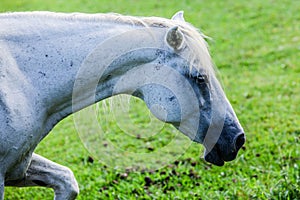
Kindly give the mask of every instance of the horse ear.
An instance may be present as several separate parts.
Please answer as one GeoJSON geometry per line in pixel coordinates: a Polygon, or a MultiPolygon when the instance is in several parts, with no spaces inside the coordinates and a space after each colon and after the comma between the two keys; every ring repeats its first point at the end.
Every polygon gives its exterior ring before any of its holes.
{"type": "Polygon", "coordinates": [[[166,36],[166,41],[169,46],[175,50],[180,50],[180,49],[182,46],[184,41],[184,37],[183,33],[179,30],[178,26],[176,26],[171,28],[170,28],[167,33],[166,36]]]}
{"type": "Polygon", "coordinates": [[[175,14],[174,15],[171,19],[174,20],[181,21],[185,22],[184,15],[184,11],[179,11],[175,14]]]}

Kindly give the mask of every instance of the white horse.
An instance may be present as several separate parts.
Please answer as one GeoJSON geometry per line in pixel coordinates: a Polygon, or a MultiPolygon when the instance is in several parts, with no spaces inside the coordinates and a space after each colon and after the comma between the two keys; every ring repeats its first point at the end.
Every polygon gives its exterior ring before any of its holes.
{"type": "Polygon", "coordinates": [[[43,12],[0,14],[0,199],[4,199],[4,186],[42,186],[53,188],[55,192],[55,199],[75,199],[79,191],[77,183],[71,170],[33,153],[38,144],[60,120],[71,114],[108,97],[119,94],[131,94],[142,99],[157,118],[173,125],[195,142],[201,143],[206,147],[205,157],[207,161],[220,166],[234,159],[245,141],[243,130],[231,106],[217,81],[203,35],[184,20],[182,12],[176,13],[171,20],[157,17],[140,18],[108,14],[64,14],[43,12]]]}

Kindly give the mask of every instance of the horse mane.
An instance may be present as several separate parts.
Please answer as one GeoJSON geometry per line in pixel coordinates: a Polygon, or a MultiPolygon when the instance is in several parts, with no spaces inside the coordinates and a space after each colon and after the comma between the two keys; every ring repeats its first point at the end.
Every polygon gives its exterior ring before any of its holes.
{"type": "Polygon", "coordinates": [[[113,13],[102,14],[102,13],[93,14],[73,13],[56,13],[45,11],[35,11],[31,12],[11,12],[0,14],[0,19],[4,17],[22,18],[26,17],[31,18],[43,18],[50,19],[48,18],[70,21],[98,22],[109,22],[117,24],[118,23],[126,24],[139,27],[147,27],[170,28],[176,26],[181,30],[185,37],[186,46],[189,50],[189,55],[185,58],[189,60],[190,64],[190,73],[192,68],[194,68],[198,71],[204,71],[208,76],[215,73],[215,69],[209,52],[207,43],[205,41],[208,37],[203,34],[199,29],[197,29],[188,22],[168,19],[159,17],[141,17],[129,16],[113,13]]]}

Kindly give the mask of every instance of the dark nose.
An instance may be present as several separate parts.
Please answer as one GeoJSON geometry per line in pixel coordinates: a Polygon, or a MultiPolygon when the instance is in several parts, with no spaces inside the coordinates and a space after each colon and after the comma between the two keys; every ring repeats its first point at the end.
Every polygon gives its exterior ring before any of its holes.
{"type": "Polygon", "coordinates": [[[236,151],[237,151],[244,145],[245,141],[245,135],[243,134],[239,134],[241,135],[238,135],[235,141],[235,143],[236,151]]]}

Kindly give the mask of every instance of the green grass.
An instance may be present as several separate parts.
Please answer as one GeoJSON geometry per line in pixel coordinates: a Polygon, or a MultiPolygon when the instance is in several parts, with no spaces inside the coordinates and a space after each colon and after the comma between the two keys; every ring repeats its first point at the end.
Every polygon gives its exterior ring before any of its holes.
{"type": "MultiPolygon", "coordinates": [[[[194,143],[183,155],[159,170],[145,170],[138,168],[131,168],[124,171],[117,170],[92,160],[89,153],[83,146],[74,127],[73,119],[70,117],[61,122],[39,146],[36,152],[54,161],[72,168],[80,185],[81,193],[78,199],[225,199],[300,199],[300,78],[300,5],[299,1],[251,0],[252,1],[226,0],[222,1],[216,0],[204,1],[198,0],[172,1],[162,0],[158,1],[82,0],[65,1],[61,0],[1,0],[0,11],[46,10],[70,12],[113,12],[134,15],[171,17],[177,10],[184,10],[186,19],[215,40],[209,42],[212,55],[217,66],[227,95],[231,102],[247,134],[247,142],[244,149],[240,151],[238,158],[222,167],[216,167],[205,163],[201,157],[204,148],[194,143]]],[[[131,133],[136,137],[121,137],[122,133],[115,124],[109,122],[103,127],[115,135],[118,140],[113,142],[123,148],[127,148],[131,151],[155,151],[167,141],[157,141],[158,137],[155,136],[137,140],[136,135],[144,133],[138,132],[131,133]]],[[[53,195],[52,190],[40,188],[5,188],[6,199],[52,199],[53,195]]],[[[140,101],[130,114],[138,130],[147,130],[149,118],[145,117],[146,109],[140,101]]],[[[172,127],[166,125],[160,133],[176,133],[172,127]]]]}

